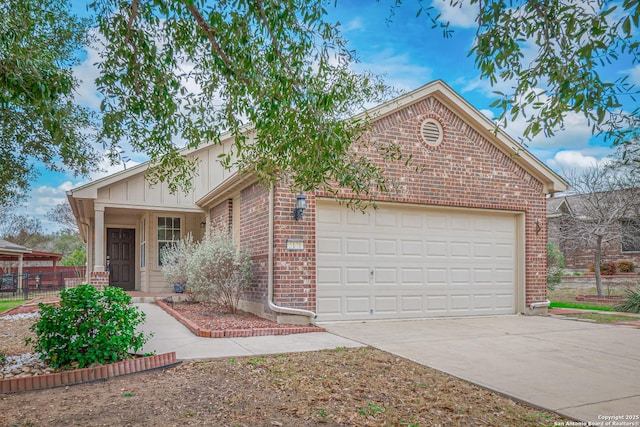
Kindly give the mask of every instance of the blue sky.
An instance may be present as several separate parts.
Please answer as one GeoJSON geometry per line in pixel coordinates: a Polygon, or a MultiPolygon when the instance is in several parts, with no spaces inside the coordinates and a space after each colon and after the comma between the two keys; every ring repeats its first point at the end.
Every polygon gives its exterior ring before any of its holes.
{"type": "MultiPolygon", "coordinates": [[[[432,29],[425,15],[417,17],[418,1],[406,1],[390,20],[390,0],[375,1],[343,1],[328,9],[330,18],[341,22],[345,38],[349,40],[351,49],[355,49],[360,62],[357,67],[385,75],[387,83],[403,91],[413,90],[435,79],[442,79],[478,109],[490,118],[498,113],[489,109],[491,102],[496,99],[492,88],[487,81],[480,80],[472,58],[467,56],[473,41],[474,30],[473,10],[466,8],[450,8],[447,1],[435,0],[433,4],[451,24],[455,32],[452,38],[444,38],[440,29],[432,29]]],[[[583,167],[598,161],[612,153],[611,148],[591,136],[586,120],[577,116],[567,118],[567,130],[559,132],[552,138],[538,137],[527,144],[530,151],[553,169],[559,171],[583,167]]],[[[65,191],[105,175],[98,173],[88,178],[77,178],[65,173],[54,173],[42,170],[39,178],[33,185],[23,211],[39,218],[48,231],[55,231],[56,225],[47,220],[45,214],[52,207],[66,199],[65,191]]],[[[88,51],[84,62],[76,68],[76,75],[82,82],[77,95],[77,101],[94,109],[100,104],[92,81],[98,73],[93,65],[99,59],[96,52],[88,51]]],[[[618,69],[614,66],[605,71],[613,76],[626,71],[640,85],[640,65],[633,69],[618,69]]],[[[523,121],[517,121],[508,125],[506,132],[516,139],[521,135],[525,125],[523,121]]],[[[135,153],[126,152],[134,164],[145,160],[135,153]]],[[[104,162],[107,173],[122,170],[123,166],[110,166],[104,162]]]]}

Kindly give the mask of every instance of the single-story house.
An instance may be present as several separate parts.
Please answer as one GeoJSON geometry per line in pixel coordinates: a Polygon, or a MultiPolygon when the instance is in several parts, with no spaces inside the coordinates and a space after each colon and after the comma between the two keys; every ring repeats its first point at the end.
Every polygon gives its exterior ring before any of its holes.
{"type": "MultiPolygon", "coordinates": [[[[271,187],[264,186],[252,175],[222,168],[217,157],[232,145],[230,137],[188,153],[200,160],[194,190],[188,194],[170,194],[166,185],[149,186],[145,180],[145,163],[69,191],[67,196],[87,245],[89,270],[111,284],[144,292],[169,292],[173,287],[164,281],[159,265],[159,249],[189,232],[199,239],[208,227],[226,228],[241,245],[251,250],[254,269],[252,288],[243,301],[243,308],[270,319],[307,322],[317,314],[317,321],[385,319],[524,313],[530,314],[546,312],[546,195],[567,190],[567,183],[505,133],[493,130],[495,125],[442,81],[435,81],[368,111],[372,121],[372,140],[397,142],[419,167],[405,167],[404,163],[373,158],[397,184],[395,192],[377,198],[377,208],[362,212],[353,210],[323,192],[306,194],[306,210],[295,220],[293,210],[301,197],[286,185],[286,179],[271,187]]],[[[359,152],[369,155],[366,148],[369,141],[358,141],[359,152]]]]}
{"type": "Polygon", "coordinates": [[[595,243],[589,244],[585,238],[580,238],[584,230],[575,228],[574,222],[566,219],[576,219],[587,222],[591,220],[590,216],[595,211],[602,217],[600,221],[608,225],[602,227],[605,232],[602,245],[602,262],[632,261],[635,266],[640,266],[640,207],[636,204],[639,199],[636,188],[632,197],[627,197],[610,192],[610,197],[603,193],[593,195],[577,194],[554,197],[548,200],[547,207],[548,241],[558,246],[565,259],[565,269],[572,271],[589,271],[594,262],[595,248],[595,243]],[[614,218],[621,209],[630,213],[627,218],[616,220],[607,220],[608,216],[614,218]],[[590,206],[608,206],[600,211],[590,206]]]}

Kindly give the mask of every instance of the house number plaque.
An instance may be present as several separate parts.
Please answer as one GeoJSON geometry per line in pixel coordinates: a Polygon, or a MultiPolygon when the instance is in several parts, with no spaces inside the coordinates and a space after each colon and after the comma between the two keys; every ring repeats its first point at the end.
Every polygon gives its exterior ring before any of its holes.
{"type": "Polygon", "coordinates": [[[286,249],[290,251],[299,251],[304,250],[304,240],[299,238],[291,238],[286,240],[286,249]]]}

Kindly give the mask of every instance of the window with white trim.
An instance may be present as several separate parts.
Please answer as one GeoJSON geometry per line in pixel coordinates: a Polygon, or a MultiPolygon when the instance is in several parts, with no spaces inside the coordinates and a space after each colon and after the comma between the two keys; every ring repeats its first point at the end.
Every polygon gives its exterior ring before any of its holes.
{"type": "Polygon", "coordinates": [[[175,217],[158,217],[158,266],[162,266],[161,259],[161,255],[163,248],[173,244],[179,240],[181,236],[181,218],[175,217]]]}

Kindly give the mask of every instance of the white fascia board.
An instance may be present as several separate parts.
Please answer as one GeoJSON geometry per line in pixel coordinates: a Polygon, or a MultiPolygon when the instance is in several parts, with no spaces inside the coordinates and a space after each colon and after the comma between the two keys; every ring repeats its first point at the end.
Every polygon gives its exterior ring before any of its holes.
{"type": "Polygon", "coordinates": [[[258,179],[252,172],[240,172],[236,171],[214,188],[202,197],[196,201],[196,206],[197,205],[203,208],[209,208],[213,207],[225,198],[227,198],[236,192],[258,181],[258,179]]]}

